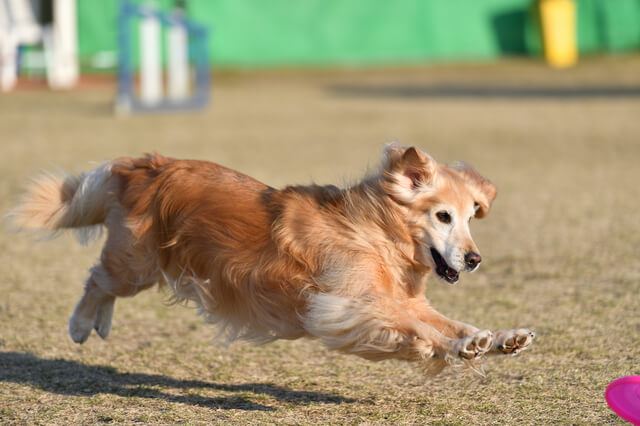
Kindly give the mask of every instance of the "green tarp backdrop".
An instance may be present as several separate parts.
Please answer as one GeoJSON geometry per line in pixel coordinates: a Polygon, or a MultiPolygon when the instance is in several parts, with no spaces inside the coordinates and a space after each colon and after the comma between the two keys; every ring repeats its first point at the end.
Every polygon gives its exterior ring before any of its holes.
{"type": "MultiPolygon", "coordinates": [[[[214,65],[226,67],[262,67],[267,66],[403,64],[450,60],[485,60],[507,55],[534,55],[540,53],[541,45],[534,0],[209,0],[187,0],[187,15],[211,29],[210,56],[214,65]]],[[[581,53],[620,52],[640,49],[640,0],[576,0],[578,13],[578,45],[581,53]]],[[[117,52],[117,28],[118,0],[78,0],[79,50],[81,63],[86,70],[96,66],[96,56],[117,52]]],[[[163,9],[170,9],[174,0],[143,0],[138,3],[152,3],[163,9]]]]}

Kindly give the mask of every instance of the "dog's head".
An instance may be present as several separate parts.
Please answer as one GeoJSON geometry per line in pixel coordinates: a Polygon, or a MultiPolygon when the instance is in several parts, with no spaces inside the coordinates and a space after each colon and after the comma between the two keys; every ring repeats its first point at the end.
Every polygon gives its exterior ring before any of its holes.
{"type": "Polygon", "coordinates": [[[474,271],[482,260],[479,251],[471,237],[469,226],[471,218],[481,218],[486,216],[497,193],[496,187],[470,166],[462,162],[449,166],[440,165],[431,157],[415,147],[407,148],[392,144],[385,148],[383,168],[383,188],[394,201],[404,207],[407,223],[416,247],[415,260],[424,265],[432,267],[440,278],[451,284],[458,282],[460,271],[474,271]]]}

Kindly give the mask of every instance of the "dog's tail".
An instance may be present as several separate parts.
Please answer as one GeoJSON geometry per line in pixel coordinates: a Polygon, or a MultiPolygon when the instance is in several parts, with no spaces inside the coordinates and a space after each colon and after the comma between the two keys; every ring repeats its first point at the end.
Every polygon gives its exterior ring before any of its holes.
{"type": "Polygon", "coordinates": [[[51,174],[44,174],[32,181],[17,207],[8,214],[9,224],[18,230],[42,230],[54,234],[59,231],[72,228],[77,239],[84,244],[101,234],[101,225],[106,220],[108,202],[112,194],[110,182],[112,163],[107,163],[89,172],[78,175],[70,175],[62,176],[51,174]]]}

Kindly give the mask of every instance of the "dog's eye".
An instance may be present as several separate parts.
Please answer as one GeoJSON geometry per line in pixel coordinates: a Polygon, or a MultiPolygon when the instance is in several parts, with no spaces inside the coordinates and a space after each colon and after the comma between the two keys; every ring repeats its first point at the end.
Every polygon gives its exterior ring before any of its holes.
{"type": "Polygon", "coordinates": [[[451,217],[449,213],[445,211],[441,211],[436,213],[436,216],[440,222],[447,224],[451,223],[451,217]]]}

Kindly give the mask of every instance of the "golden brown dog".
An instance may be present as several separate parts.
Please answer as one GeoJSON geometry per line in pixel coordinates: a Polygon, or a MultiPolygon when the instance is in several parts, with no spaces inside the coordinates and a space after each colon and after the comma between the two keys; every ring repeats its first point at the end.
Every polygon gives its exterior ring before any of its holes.
{"type": "Polygon", "coordinates": [[[443,166],[417,148],[388,145],[380,172],[345,190],[332,186],[290,186],[279,191],[240,173],[210,162],[171,159],[157,155],[136,159],[120,158],[79,176],[56,177],[46,176],[35,181],[12,216],[18,227],[54,231],[74,227],[83,238],[103,224],[109,233],[99,261],[92,269],[69,324],[71,339],[82,344],[94,329],[103,339],[109,334],[115,299],[133,295],[158,283],[167,283],[176,299],[193,301],[208,322],[217,323],[229,339],[242,338],[263,342],[281,338],[318,337],[327,347],[373,360],[392,358],[425,362],[434,371],[452,361],[475,359],[487,353],[515,354],[529,346],[535,335],[526,329],[493,332],[449,319],[431,308],[424,294],[426,277],[432,270],[447,283],[456,283],[461,271],[474,271],[482,260],[468,230],[471,217],[485,217],[497,193],[495,186],[466,164],[443,166]]]}

